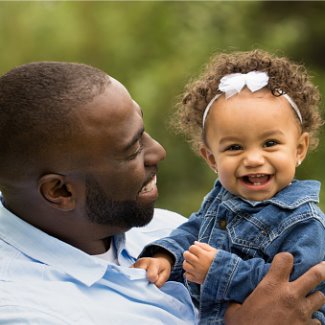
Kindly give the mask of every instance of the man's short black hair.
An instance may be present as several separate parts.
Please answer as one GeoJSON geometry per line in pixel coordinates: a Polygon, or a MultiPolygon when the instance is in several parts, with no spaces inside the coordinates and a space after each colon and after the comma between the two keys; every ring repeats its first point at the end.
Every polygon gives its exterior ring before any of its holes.
{"type": "Polygon", "coordinates": [[[92,101],[95,97],[103,92],[109,83],[109,77],[101,70],[84,64],[61,62],[34,62],[17,67],[0,77],[0,177],[19,174],[24,175],[24,166],[28,166],[56,148],[57,151],[65,143],[78,128],[78,124],[75,113],[78,108],[92,101]]]}

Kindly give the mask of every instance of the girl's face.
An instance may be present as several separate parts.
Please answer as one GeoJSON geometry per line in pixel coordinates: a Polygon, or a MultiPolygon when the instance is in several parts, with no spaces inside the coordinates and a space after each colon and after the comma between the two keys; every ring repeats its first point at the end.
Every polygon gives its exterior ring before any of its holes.
{"type": "Polygon", "coordinates": [[[301,133],[301,127],[293,109],[284,97],[274,97],[269,90],[263,90],[253,93],[246,89],[226,100],[223,95],[216,100],[210,111],[205,125],[207,146],[202,147],[201,154],[213,170],[218,172],[220,181],[227,190],[236,195],[254,201],[266,200],[272,197],[291,182],[294,177],[296,166],[302,162],[307,152],[309,141],[308,133],[301,133]]]}

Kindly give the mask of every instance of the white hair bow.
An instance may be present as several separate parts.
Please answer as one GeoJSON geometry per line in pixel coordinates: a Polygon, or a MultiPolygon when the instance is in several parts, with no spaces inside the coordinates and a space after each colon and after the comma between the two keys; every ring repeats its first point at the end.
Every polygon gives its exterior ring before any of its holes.
{"type": "Polygon", "coordinates": [[[219,90],[225,93],[226,99],[240,92],[243,88],[245,86],[252,92],[258,91],[264,87],[268,84],[269,76],[264,72],[256,71],[252,71],[245,74],[239,73],[235,73],[224,76],[220,81],[219,90]]]}
{"type": "MultiPolygon", "coordinates": [[[[218,89],[224,93],[226,99],[240,92],[245,86],[252,92],[258,91],[264,87],[268,84],[269,78],[266,72],[256,71],[252,71],[244,74],[242,73],[235,73],[227,75],[221,78],[218,89]]],[[[218,93],[211,99],[206,108],[203,114],[202,123],[204,129],[205,122],[210,109],[215,101],[223,94],[218,93]]],[[[283,94],[282,96],[287,100],[295,112],[301,124],[302,124],[302,117],[298,107],[289,95],[283,94]]]]}

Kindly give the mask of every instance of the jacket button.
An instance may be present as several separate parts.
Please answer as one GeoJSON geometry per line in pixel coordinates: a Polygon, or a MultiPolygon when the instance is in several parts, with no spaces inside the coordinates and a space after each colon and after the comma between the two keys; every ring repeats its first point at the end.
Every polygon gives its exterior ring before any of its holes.
{"type": "Polygon", "coordinates": [[[221,219],[218,221],[219,227],[220,229],[225,230],[227,225],[227,220],[225,219],[221,219]]]}

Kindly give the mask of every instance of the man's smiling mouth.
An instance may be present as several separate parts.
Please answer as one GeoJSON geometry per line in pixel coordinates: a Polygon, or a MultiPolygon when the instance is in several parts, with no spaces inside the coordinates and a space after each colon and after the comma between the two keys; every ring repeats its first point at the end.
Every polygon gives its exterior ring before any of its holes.
{"type": "Polygon", "coordinates": [[[139,193],[142,193],[140,194],[151,192],[156,186],[157,181],[157,177],[158,176],[154,175],[149,182],[145,184],[142,188],[139,193]]]}

